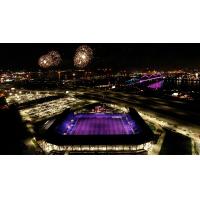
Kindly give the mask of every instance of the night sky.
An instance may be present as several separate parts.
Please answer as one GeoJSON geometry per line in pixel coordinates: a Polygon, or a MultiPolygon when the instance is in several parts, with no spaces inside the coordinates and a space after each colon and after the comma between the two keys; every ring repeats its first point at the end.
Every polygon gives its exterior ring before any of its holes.
{"type": "MultiPolygon", "coordinates": [[[[186,68],[200,68],[200,44],[150,44],[118,44],[120,43],[108,44],[110,43],[104,44],[100,43],[96,44],[92,43],[92,44],[86,43],[94,50],[94,57],[92,61],[88,67],[92,69],[109,67],[116,71],[125,69],[133,71],[136,70],[144,70],[150,67],[150,65],[153,69],[162,70],[169,70],[173,69],[186,68]]],[[[57,44],[0,44],[0,69],[5,70],[9,69],[12,70],[39,70],[38,62],[38,58],[42,55],[47,53],[52,50],[56,50],[60,53],[63,60],[61,68],[64,69],[69,68],[73,68],[73,59],[74,53],[77,47],[83,44],[57,44]]]]}

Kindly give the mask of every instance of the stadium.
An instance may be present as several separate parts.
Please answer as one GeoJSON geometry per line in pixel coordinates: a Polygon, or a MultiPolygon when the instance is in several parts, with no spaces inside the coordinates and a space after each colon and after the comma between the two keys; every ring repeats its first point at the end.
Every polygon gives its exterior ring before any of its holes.
{"type": "Polygon", "coordinates": [[[43,127],[42,131],[41,138],[37,140],[41,148],[48,154],[146,154],[149,149],[154,138],[154,134],[134,108],[129,108],[121,107],[117,105],[108,103],[95,103],[74,109],[66,109],[65,111],[55,118],[46,122],[43,127]]]}

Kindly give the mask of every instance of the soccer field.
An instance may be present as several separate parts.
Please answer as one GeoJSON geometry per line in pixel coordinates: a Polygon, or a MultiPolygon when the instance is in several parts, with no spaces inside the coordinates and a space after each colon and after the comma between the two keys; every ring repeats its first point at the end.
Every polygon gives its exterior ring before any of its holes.
{"type": "MultiPolygon", "coordinates": [[[[91,113],[89,114],[78,114],[74,116],[72,125],[71,123],[70,125],[67,121],[64,123],[68,124],[67,128],[64,128],[63,132],[68,135],[68,134],[73,135],[125,135],[134,134],[136,129],[138,128],[134,122],[130,117],[130,116],[126,114],[122,114],[98,113],[91,113]]],[[[67,126],[62,126],[65,127],[67,126]]]]}

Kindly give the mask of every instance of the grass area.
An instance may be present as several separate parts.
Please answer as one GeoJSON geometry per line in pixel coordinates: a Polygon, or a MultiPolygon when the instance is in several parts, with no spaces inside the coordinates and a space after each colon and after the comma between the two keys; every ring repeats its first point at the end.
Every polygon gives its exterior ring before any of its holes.
{"type": "Polygon", "coordinates": [[[166,129],[165,128],[166,134],[160,151],[160,155],[192,155],[192,142],[190,138],[181,134],[173,132],[173,131],[166,129]]]}

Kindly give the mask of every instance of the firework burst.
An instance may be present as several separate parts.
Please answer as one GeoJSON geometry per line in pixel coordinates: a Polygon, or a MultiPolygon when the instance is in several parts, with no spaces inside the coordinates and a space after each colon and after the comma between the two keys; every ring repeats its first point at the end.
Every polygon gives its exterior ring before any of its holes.
{"type": "Polygon", "coordinates": [[[48,55],[44,55],[40,57],[38,61],[39,66],[43,68],[50,68],[48,67],[52,66],[52,60],[50,56],[48,55]]]}
{"type": "Polygon", "coordinates": [[[56,51],[50,51],[49,53],[41,56],[38,61],[39,66],[43,68],[48,68],[52,66],[58,66],[61,62],[62,60],[60,54],[56,51]]]}
{"type": "Polygon", "coordinates": [[[75,53],[74,60],[74,64],[76,67],[80,67],[81,68],[85,67],[89,64],[92,59],[93,55],[93,51],[92,50],[89,46],[85,45],[83,45],[79,47],[78,48],[75,53]]]}
{"type": "Polygon", "coordinates": [[[58,66],[61,62],[62,60],[60,54],[56,51],[51,51],[47,54],[51,57],[52,61],[52,62],[54,66],[58,66]]]}

